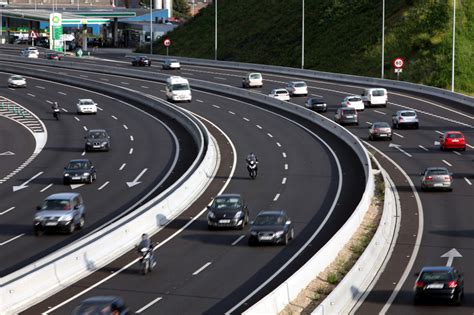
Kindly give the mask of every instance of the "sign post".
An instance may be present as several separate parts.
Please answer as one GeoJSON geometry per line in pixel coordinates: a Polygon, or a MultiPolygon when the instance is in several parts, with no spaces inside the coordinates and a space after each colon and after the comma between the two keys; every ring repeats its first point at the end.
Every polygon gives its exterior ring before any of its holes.
{"type": "Polygon", "coordinates": [[[404,70],[403,69],[405,62],[403,58],[399,57],[393,59],[392,64],[394,68],[394,71],[397,75],[397,80],[399,80],[400,73],[404,70]]]}
{"type": "Polygon", "coordinates": [[[166,54],[168,57],[168,53],[169,45],[170,47],[172,43],[170,39],[169,38],[165,38],[163,41],[163,44],[166,48],[166,54]]]}
{"type": "Polygon", "coordinates": [[[50,16],[50,49],[53,50],[60,52],[63,51],[62,34],[63,34],[62,21],[62,14],[60,13],[51,13],[50,16]]]}
{"type": "Polygon", "coordinates": [[[37,33],[33,30],[31,30],[30,35],[30,36],[32,40],[32,46],[36,46],[34,44],[35,39],[39,37],[38,36],[37,33]]]}

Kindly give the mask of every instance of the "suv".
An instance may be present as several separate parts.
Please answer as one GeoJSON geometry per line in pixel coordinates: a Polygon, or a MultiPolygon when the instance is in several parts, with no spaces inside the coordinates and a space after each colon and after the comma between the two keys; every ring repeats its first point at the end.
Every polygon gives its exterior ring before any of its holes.
{"type": "Polygon", "coordinates": [[[335,116],[335,121],[340,124],[352,124],[359,125],[358,116],[356,109],[349,107],[341,107],[337,109],[335,116]]]}
{"type": "Polygon", "coordinates": [[[246,88],[255,87],[262,87],[263,85],[263,79],[261,73],[248,73],[242,80],[242,87],[246,88]]]}
{"type": "Polygon", "coordinates": [[[109,151],[110,149],[110,137],[104,129],[92,129],[88,131],[86,136],[84,137],[86,141],[85,142],[85,150],[86,152],[91,151],[109,151]]]}
{"type": "Polygon", "coordinates": [[[420,128],[419,127],[419,123],[416,112],[413,110],[400,110],[393,114],[392,117],[392,127],[396,129],[398,129],[405,126],[410,126],[416,129],[420,128]]]}
{"type": "Polygon", "coordinates": [[[78,159],[74,160],[71,160],[68,164],[64,169],[63,176],[63,183],[66,185],[72,182],[81,182],[92,183],[96,178],[96,171],[91,161],[87,159],[78,159]]]}
{"type": "Polygon", "coordinates": [[[37,207],[37,211],[34,218],[34,229],[35,235],[39,236],[47,230],[55,230],[64,231],[71,234],[76,228],[81,229],[84,225],[85,209],[82,197],[79,193],[69,192],[64,193],[58,193],[51,195],[45,199],[41,205],[37,207]]]}
{"type": "Polygon", "coordinates": [[[368,89],[364,89],[364,91],[361,95],[364,103],[366,107],[373,106],[379,106],[386,107],[387,105],[388,98],[387,94],[387,90],[383,88],[366,88],[368,89]]]}

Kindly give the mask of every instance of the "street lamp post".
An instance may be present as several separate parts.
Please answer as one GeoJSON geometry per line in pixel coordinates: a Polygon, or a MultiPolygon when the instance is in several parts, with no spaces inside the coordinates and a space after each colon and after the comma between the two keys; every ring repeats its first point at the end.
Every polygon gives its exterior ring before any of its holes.
{"type": "Polygon", "coordinates": [[[215,54],[214,59],[217,60],[217,10],[218,0],[214,0],[215,2],[215,54]]]}
{"type": "Polygon", "coordinates": [[[301,69],[304,69],[304,57],[305,39],[304,35],[305,33],[305,4],[304,0],[302,0],[302,43],[301,62],[301,69]]]}
{"type": "Polygon", "coordinates": [[[452,39],[453,37],[452,48],[452,76],[451,91],[453,92],[455,91],[454,87],[455,81],[455,72],[454,74],[455,68],[455,38],[456,18],[456,0],[453,0],[453,34],[452,39]]]}
{"type": "Polygon", "coordinates": [[[385,21],[385,0],[382,0],[382,39],[381,58],[381,77],[383,80],[384,76],[384,39],[385,21]]]}
{"type": "Polygon", "coordinates": [[[152,0],[150,0],[150,55],[154,54],[153,53],[153,23],[152,25],[153,17],[153,12],[152,8],[153,8],[152,4],[152,0]]]}

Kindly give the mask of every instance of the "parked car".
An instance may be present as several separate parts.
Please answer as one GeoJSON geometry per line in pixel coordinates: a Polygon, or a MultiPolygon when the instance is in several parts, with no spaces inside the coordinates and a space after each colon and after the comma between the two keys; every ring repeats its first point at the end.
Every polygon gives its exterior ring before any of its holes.
{"type": "Polygon", "coordinates": [[[411,127],[417,129],[419,128],[419,123],[418,119],[417,114],[414,110],[400,110],[393,114],[392,117],[392,127],[396,129],[399,129],[403,127],[411,127]]]}
{"type": "Polygon", "coordinates": [[[355,109],[359,111],[363,111],[365,108],[364,104],[361,97],[353,95],[354,96],[349,96],[345,97],[341,104],[342,107],[350,107],[355,109]]]}
{"type": "Polygon", "coordinates": [[[63,182],[65,185],[69,184],[73,182],[82,182],[91,183],[96,179],[97,175],[95,167],[89,159],[76,159],[70,161],[64,169],[63,176],[63,182]]]}
{"type": "Polygon", "coordinates": [[[26,79],[22,76],[18,75],[13,75],[9,77],[8,82],[8,86],[13,88],[16,87],[26,87],[27,85],[26,79]]]}
{"type": "Polygon", "coordinates": [[[104,129],[92,129],[87,132],[87,133],[85,137],[85,150],[86,152],[91,151],[109,151],[110,149],[110,137],[104,129]]]}
{"type": "Polygon", "coordinates": [[[369,140],[383,139],[387,139],[392,140],[392,130],[389,124],[385,122],[374,122],[369,128],[369,140]]]}
{"type": "Polygon", "coordinates": [[[115,296],[93,296],[95,297],[90,297],[82,301],[74,310],[72,314],[75,315],[100,315],[104,314],[109,315],[128,315],[132,314],[122,298],[115,296]]]}
{"type": "Polygon", "coordinates": [[[270,97],[278,99],[284,101],[289,101],[290,99],[290,95],[286,89],[280,88],[276,88],[278,89],[273,89],[269,95],[270,97]]]}
{"type": "Polygon", "coordinates": [[[277,244],[280,243],[285,245],[294,238],[294,228],[292,223],[285,211],[281,210],[276,211],[263,211],[259,212],[255,219],[251,224],[250,233],[248,240],[250,246],[260,243],[273,243],[277,244]]]}
{"type": "Polygon", "coordinates": [[[97,114],[97,103],[95,102],[91,99],[79,99],[78,103],[76,105],[78,115],[79,114],[87,114],[85,113],[97,114]]]}
{"type": "Polygon", "coordinates": [[[290,95],[291,96],[307,96],[308,92],[307,84],[305,82],[301,81],[292,81],[294,82],[289,82],[286,87],[286,89],[290,95]]]}
{"type": "Polygon", "coordinates": [[[218,227],[226,227],[242,229],[249,221],[249,211],[241,195],[239,194],[223,194],[214,198],[213,202],[208,208],[208,213],[207,217],[208,227],[211,230],[218,227]]]}
{"type": "Polygon", "coordinates": [[[76,228],[80,229],[84,226],[85,220],[85,207],[82,197],[79,193],[71,192],[65,192],[63,193],[58,193],[48,196],[41,205],[37,207],[37,211],[34,217],[34,229],[35,235],[39,236],[46,231],[53,230],[58,231],[62,231],[72,234],[76,228]]]}
{"type": "Polygon", "coordinates": [[[171,70],[175,69],[176,70],[180,70],[180,62],[176,59],[168,59],[168,58],[164,60],[162,67],[162,69],[166,69],[171,70]]]}
{"type": "Polygon", "coordinates": [[[440,136],[440,146],[441,150],[455,149],[459,149],[463,151],[467,150],[466,149],[466,141],[464,136],[461,132],[457,131],[448,131],[441,135],[440,136]]]}
{"type": "Polygon", "coordinates": [[[246,88],[255,87],[262,87],[263,85],[263,79],[261,73],[257,73],[253,72],[245,75],[242,80],[242,87],[246,88]]]}
{"type": "Polygon", "coordinates": [[[387,105],[388,99],[387,90],[384,88],[366,88],[362,94],[361,94],[363,102],[366,107],[377,106],[386,107],[387,105]]]}
{"type": "Polygon", "coordinates": [[[341,107],[339,108],[338,108],[335,114],[335,121],[340,124],[352,124],[359,125],[358,115],[357,111],[353,108],[345,107],[341,107]]]}
{"type": "Polygon", "coordinates": [[[421,190],[424,191],[431,189],[432,190],[439,189],[443,190],[452,191],[453,190],[452,185],[453,181],[452,174],[447,168],[443,167],[429,167],[424,170],[420,175],[422,176],[421,181],[421,190]]]}
{"type": "Polygon", "coordinates": [[[418,304],[423,301],[430,300],[438,301],[443,300],[448,301],[456,305],[461,305],[464,295],[464,281],[463,274],[459,272],[452,266],[428,266],[423,268],[420,272],[416,274],[417,278],[415,284],[414,304],[418,304]]]}
{"type": "Polygon", "coordinates": [[[134,57],[131,62],[132,66],[151,66],[151,60],[147,59],[149,58],[145,56],[136,56],[138,57],[134,57]]]}
{"type": "Polygon", "coordinates": [[[305,103],[305,107],[309,109],[314,110],[320,112],[326,112],[327,110],[327,104],[324,98],[308,98],[305,103]]]}
{"type": "Polygon", "coordinates": [[[55,60],[61,60],[63,56],[64,55],[54,52],[52,53],[48,53],[45,55],[46,59],[55,60]]]}

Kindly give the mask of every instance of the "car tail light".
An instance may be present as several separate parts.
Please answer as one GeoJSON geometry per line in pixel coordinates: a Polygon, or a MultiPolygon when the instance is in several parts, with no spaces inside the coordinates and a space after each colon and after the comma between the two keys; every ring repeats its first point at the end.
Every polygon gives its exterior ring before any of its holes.
{"type": "Polygon", "coordinates": [[[375,133],[379,133],[380,131],[380,129],[376,128],[374,130],[375,133]]]}
{"type": "Polygon", "coordinates": [[[444,181],[451,181],[451,176],[445,176],[444,179],[444,181]]]}
{"type": "Polygon", "coordinates": [[[426,284],[422,281],[417,281],[416,283],[416,287],[419,288],[423,288],[425,285],[426,284]]]}
{"type": "Polygon", "coordinates": [[[426,180],[431,181],[429,180],[433,180],[433,177],[432,176],[428,176],[427,175],[426,180]]]}
{"type": "Polygon", "coordinates": [[[400,122],[404,120],[403,116],[402,118],[401,116],[399,119],[400,122]]]}
{"type": "Polygon", "coordinates": [[[451,288],[456,288],[457,286],[457,281],[451,281],[448,283],[448,287],[451,288]]]}

